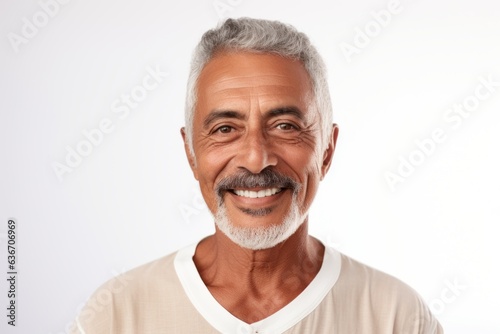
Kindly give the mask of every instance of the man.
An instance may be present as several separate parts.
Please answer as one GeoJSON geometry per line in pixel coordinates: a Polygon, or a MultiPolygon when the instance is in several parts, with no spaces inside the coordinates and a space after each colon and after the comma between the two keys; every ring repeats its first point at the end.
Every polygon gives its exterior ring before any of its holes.
{"type": "Polygon", "coordinates": [[[96,292],[78,318],[74,330],[80,333],[341,333],[442,333],[441,327],[415,292],[397,279],[363,265],[327,247],[308,234],[308,211],[321,181],[329,170],[339,129],[332,121],[331,106],[323,61],[305,35],[282,23],[244,18],[236,20],[230,19],[216,29],[207,32],[195,50],[188,86],[186,106],[186,127],[181,130],[189,163],[215,221],[216,232],[194,245],[128,272],[121,286],[118,278],[107,283],[96,292]]]}

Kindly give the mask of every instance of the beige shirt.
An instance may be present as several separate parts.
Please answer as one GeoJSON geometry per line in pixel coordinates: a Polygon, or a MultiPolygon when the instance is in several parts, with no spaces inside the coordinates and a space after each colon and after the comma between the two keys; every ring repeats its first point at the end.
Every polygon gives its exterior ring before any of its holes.
{"type": "Polygon", "coordinates": [[[321,269],[305,290],[284,308],[259,322],[248,324],[235,317],[222,307],[212,296],[198,274],[192,258],[196,249],[196,244],[132,270],[107,282],[94,293],[77,319],[71,332],[81,334],[182,333],[275,334],[279,333],[296,334],[312,333],[339,334],[355,334],[359,333],[378,334],[398,333],[405,334],[443,334],[442,328],[415,291],[397,279],[362,264],[330,248],[326,248],[321,269]]]}

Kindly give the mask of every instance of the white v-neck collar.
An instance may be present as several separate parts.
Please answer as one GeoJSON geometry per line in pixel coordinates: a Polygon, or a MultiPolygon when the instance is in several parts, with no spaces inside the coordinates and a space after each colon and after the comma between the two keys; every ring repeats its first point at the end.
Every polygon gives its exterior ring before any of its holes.
{"type": "Polygon", "coordinates": [[[209,324],[222,333],[232,334],[236,333],[241,334],[248,333],[271,334],[282,333],[295,325],[303,319],[317,307],[335,284],[340,274],[341,266],[341,258],[339,252],[326,246],[322,265],[318,273],[302,293],[280,310],[266,318],[251,324],[246,323],[234,316],[217,302],[203,282],[197,270],[193,260],[197,245],[197,243],[181,249],[177,252],[174,262],[175,269],[186,294],[193,305],[209,324]]]}

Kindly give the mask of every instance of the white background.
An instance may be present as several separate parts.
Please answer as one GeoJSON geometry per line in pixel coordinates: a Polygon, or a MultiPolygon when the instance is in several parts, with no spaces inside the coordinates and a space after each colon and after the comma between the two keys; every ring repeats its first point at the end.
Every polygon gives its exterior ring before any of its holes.
{"type": "MultiPolygon", "coordinates": [[[[0,104],[0,268],[7,273],[6,232],[8,218],[15,217],[18,223],[17,266],[19,270],[16,329],[6,325],[7,281],[0,279],[0,332],[5,333],[62,333],[94,289],[112,276],[193,243],[213,230],[211,219],[201,200],[184,155],[179,129],[183,124],[183,108],[188,67],[192,50],[204,31],[215,26],[220,18],[212,0],[182,1],[122,0],[118,1],[70,0],[45,22],[41,3],[30,0],[0,0],[0,104]],[[109,119],[114,127],[78,166],[58,179],[53,167],[54,162],[65,164],[66,155],[86,139],[82,131],[97,128],[103,119],[109,119]],[[131,94],[148,74],[148,67],[170,73],[126,118],[112,111],[111,105],[124,94],[131,94]],[[23,39],[24,18],[41,26],[19,45],[11,42],[13,34],[23,39]]],[[[310,214],[311,233],[346,254],[400,278],[416,289],[435,311],[447,333],[500,333],[500,296],[498,262],[499,178],[500,36],[500,5],[494,0],[402,0],[386,26],[380,28],[372,13],[387,9],[389,1],[308,1],[220,0],[230,5],[222,15],[276,19],[292,24],[309,35],[328,65],[335,120],[341,128],[332,168],[321,188],[310,214]],[[444,119],[448,109],[467,100],[472,103],[481,77],[497,82],[491,93],[460,124],[444,119]],[[385,177],[387,172],[397,173],[401,158],[411,158],[421,164],[392,190],[385,177]],[[414,141],[427,140],[438,127],[447,138],[424,157],[414,141]],[[342,42],[360,48],[348,58],[341,48],[342,42]],[[363,46],[359,31],[367,29],[371,35],[363,46]]]]}

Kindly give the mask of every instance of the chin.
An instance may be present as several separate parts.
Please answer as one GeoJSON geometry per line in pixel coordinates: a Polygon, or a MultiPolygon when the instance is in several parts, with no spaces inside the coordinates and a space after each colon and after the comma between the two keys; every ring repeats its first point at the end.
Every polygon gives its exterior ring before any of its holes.
{"type": "MultiPolygon", "coordinates": [[[[224,204],[220,205],[215,215],[215,222],[220,231],[224,233],[230,240],[241,247],[253,250],[259,250],[271,248],[286,240],[295,233],[303,221],[300,211],[295,198],[288,213],[279,224],[259,226],[237,226],[233,224],[228,216],[226,208],[224,204]]],[[[261,220],[270,213],[267,208],[259,210],[254,210],[245,213],[249,214],[250,219],[261,220]]]]}

